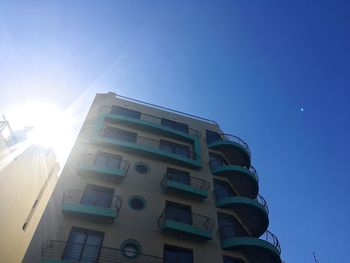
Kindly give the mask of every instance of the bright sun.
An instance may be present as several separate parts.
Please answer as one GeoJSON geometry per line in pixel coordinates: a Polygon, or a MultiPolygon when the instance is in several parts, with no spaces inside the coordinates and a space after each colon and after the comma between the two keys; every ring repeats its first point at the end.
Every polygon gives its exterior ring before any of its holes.
{"type": "Polygon", "coordinates": [[[8,117],[11,125],[18,130],[28,127],[32,127],[32,130],[27,134],[27,139],[30,144],[34,144],[53,149],[60,161],[64,160],[67,156],[74,142],[75,137],[74,126],[74,121],[68,112],[62,111],[57,108],[53,105],[46,103],[27,103],[29,104],[22,105],[15,108],[9,112],[8,117]]]}

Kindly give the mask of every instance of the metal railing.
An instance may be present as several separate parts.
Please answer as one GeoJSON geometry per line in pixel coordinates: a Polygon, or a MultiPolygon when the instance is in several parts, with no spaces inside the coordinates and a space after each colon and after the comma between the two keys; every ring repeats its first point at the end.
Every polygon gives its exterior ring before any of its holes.
{"type": "MultiPolygon", "coordinates": [[[[241,233],[236,233],[235,227],[231,225],[229,226],[224,226],[219,228],[219,232],[221,241],[227,240],[228,239],[232,239],[238,237],[250,237],[245,234],[241,233]]],[[[259,238],[260,239],[268,242],[274,246],[278,251],[280,253],[281,253],[281,249],[280,244],[276,236],[269,231],[268,230],[262,234],[259,238]]]]}
{"type": "Polygon", "coordinates": [[[210,185],[208,181],[195,177],[191,176],[187,176],[189,177],[189,184],[187,184],[181,181],[180,176],[173,174],[170,176],[174,178],[170,178],[168,175],[168,172],[165,172],[165,173],[162,180],[161,181],[161,186],[164,188],[166,185],[167,181],[172,181],[180,183],[187,185],[189,185],[194,188],[206,191],[208,191],[210,185]]]}
{"type": "MultiPolygon", "coordinates": [[[[96,167],[115,168],[117,168],[123,170],[128,171],[130,166],[129,162],[127,160],[121,159],[119,160],[119,164],[118,166],[108,165],[98,165],[96,164],[96,160],[97,154],[85,153],[83,153],[79,161],[79,164],[82,163],[88,164],[93,166],[96,167]]],[[[107,157],[106,157],[107,159],[109,158],[107,157]]]]}
{"type": "MultiPolygon", "coordinates": [[[[235,164],[231,164],[224,162],[221,160],[216,160],[214,159],[210,161],[209,160],[208,164],[211,170],[213,170],[218,167],[233,166],[235,166],[235,164]]],[[[257,181],[258,183],[259,181],[259,179],[257,171],[253,166],[248,167],[250,168],[239,166],[241,167],[247,170],[254,176],[257,181]]],[[[240,165],[236,165],[238,166],[240,165]]]]}
{"type": "Polygon", "coordinates": [[[123,263],[127,262],[150,263],[163,263],[163,258],[155,256],[142,253],[137,253],[137,256],[130,258],[127,257],[127,254],[132,254],[136,252],[125,249],[124,250],[108,247],[96,246],[79,243],[73,243],[64,241],[50,240],[44,244],[41,255],[43,259],[59,260],[62,259],[70,260],[76,262],[104,263],[123,263]]]}
{"type": "Polygon", "coordinates": [[[191,212],[191,217],[185,219],[181,216],[181,212],[177,212],[175,208],[166,207],[163,211],[158,220],[158,226],[161,228],[165,221],[166,220],[171,220],[182,223],[190,225],[206,230],[211,230],[214,228],[215,224],[213,220],[214,219],[209,218],[209,217],[194,213],[191,212]]]}
{"type": "MultiPolygon", "coordinates": [[[[140,120],[146,121],[154,124],[161,125],[162,118],[160,117],[140,112],[140,120]]],[[[192,128],[188,127],[188,132],[170,127],[166,126],[162,126],[170,129],[171,129],[175,131],[180,132],[194,136],[198,137],[199,138],[201,137],[201,133],[199,131],[192,128]]],[[[125,115],[112,112],[112,107],[114,106],[108,106],[102,105],[104,106],[100,106],[98,110],[99,113],[109,113],[114,114],[120,116],[129,117],[125,115]]]]}
{"type": "Polygon", "coordinates": [[[114,195],[112,196],[110,204],[108,206],[104,206],[99,203],[98,200],[94,200],[97,202],[93,202],[85,203],[81,201],[83,201],[84,191],[81,190],[71,189],[64,192],[62,203],[67,202],[78,204],[87,204],[92,205],[105,207],[109,208],[114,209],[118,212],[116,213],[119,214],[120,209],[122,205],[122,199],[120,196],[114,195]]]}
{"type": "MultiPolygon", "coordinates": [[[[181,153],[177,152],[175,148],[171,151],[168,151],[161,148],[161,139],[157,140],[158,139],[153,139],[141,136],[140,136],[136,134],[135,139],[134,141],[123,140],[126,142],[133,143],[150,147],[158,149],[164,152],[165,153],[172,153],[180,156],[183,157],[194,160],[198,160],[199,159],[199,155],[193,151],[189,150],[182,152],[185,154],[179,154],[181,153]]],[[[104,133],[105,129],[110,126],[107,126],[106,128],[99,131],[99,135],[106,138],[114,139],[124,141],[122,140],[124,139],[106,135],[104,133]]],[[[173,143],[180,146],[184,146],[190,148],[186,145],[176,143],[173,143]]]]}
{"type": "MultiPolygon", "coordinates": [[[[235,195],[231,195],[227,193],[226,189],[216,189],[218,190],[214,190],[213,193],[215,200],[217,200],[221,198],[230,197],[240,197],[242,196],[235,195]],[[222,194],[223,193],[225,194],[222,194]]],[[[267,213],[268,214],[269,214],[269,210],[267,202],[262,196],[258,194],[256,198],[252,199],[253,200],[257,201],[261,206],[263,206],[267,213]]],[[[244,198],[248,198],[250,197],[246,197],[244,198]]]]}
{"type": "Polygon", "coordinates": [[[249,147],[247,143],[237,136],[229,134],[214,134],[209,136],[204,139],[207,144],[208,144],[215,141],[219,141],[232,142],[236,143],[240,145],[248,152],[249,156],[251,156],[251,152],[249,147]]]}

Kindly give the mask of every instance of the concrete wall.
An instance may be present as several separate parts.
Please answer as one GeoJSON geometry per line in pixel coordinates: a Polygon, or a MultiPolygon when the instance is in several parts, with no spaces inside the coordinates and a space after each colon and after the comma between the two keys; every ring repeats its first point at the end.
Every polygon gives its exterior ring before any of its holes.
{"type": "Polygon", "coordinates": [[[0,209],[1,213],[0,222],[0,262],[7,262],[9,263],[21,261],[28,246],[57,181],[58,167],[52,152],[36,146],[31,146],[26,149],[0,170],[0,209]]]}

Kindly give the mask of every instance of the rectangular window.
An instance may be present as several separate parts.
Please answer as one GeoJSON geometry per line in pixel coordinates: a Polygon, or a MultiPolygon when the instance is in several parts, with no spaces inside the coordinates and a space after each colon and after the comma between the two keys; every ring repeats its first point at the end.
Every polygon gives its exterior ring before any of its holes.
{"type": "Polygon", "coordinates": [[[167,179],[170,180],[175,181],[179,183],[190,185],[190,177],[188,172],[183,171],[171,168],[167,168],[167,179]]]}
{"type": "Polygon", "coordinates": [[[105,233],[82,229],[73,227],[70,233],[69,238],[66,244],[63,255],[64,260],[74,261],[88,263],[94,263],[98,261],[99,256],[104,234],[105,233]]]}
{"type": "Polygon", "coordinates": [[[81,199],[81,204],[88,204],[98,206],[106,207],[110,208],[111,207],[114,191],[113,189],[109,188],[102,187],[94,185],[87,185],[84,191],[83,195],[81,199]]]}
{"type": "Polygon", "coordinates": [[[127,131],[119,129],[113,127],[107,126],[104,131],[103,136],[106,137],[119,140],[136,143],[137,133],[127,131]]]}
{"type": "Polygon", "coordinates": [[[160,140],[160,149],[165,151],[180,155],[185,157],[190,158],[190,149],[188,146],[171,142],[163,140],[160,140]]]}
{"type": "Polygon", "coordinates": [[[221,155],[215,153],[209,152],[209,157],[210,165],[211,169],[223,166],[227,164],[227,163],[224,157],[221,155]]]}
{"type": "Polygon", "coordinates": [[[214,178],[213,182],[214,180],[215,198],[218,199],[232,196],[236,196],[236,194],[233,190],[229,183],[225,182],[226,181],[216,180],[214,178]]]}
{"type": "Polygon", "coordinates": [[[248,234],[239,222],[232,216],[226,214],[220,213],[218,213],[218,215],[219,231],[221,240],[224,240],[236,237],[239,237],[248,235],[248,234]]]}
{"type": "Polygon", "coordinates": [[[161,125],[166,127],[174,129],[188,134],[189,129],[187,124],[182,123],[167,119],[163,118],[161,120],[161,125]]]}
{"type": "Polygon", "coordinates": [[[220,135],[219,134],[219,133],[209,130],[206,130],[206,138],[207,144],[209,144],[217,141],[221,141],[222,139],[220,135]]]}
{"type": "Polygon", "coordinates": [[[113,107],[112,105],[111,113],[118,115],[132,118],[136,119],[140,119],[141,115],[141,113],[137,111],[114,105],[113,107]]]}
{"type": "Polygon", "coordinates": [[[189,206],[168,201],[166,201],[165,216],[166,219],[172,220],[183,223],[192,225],[192,220],[191,207],[189,206]]]}
{"type": "Polygon", "coordinates": [[[121,164],[122,157],[121,156],[103,152],[98,152],[95,159],[94,165],[100,167],[116,168],[120,168],[121,164]]]}
{"type": "Polygon", "coordinates": [[[223,256],[223,263],[244,263],[244,261],[238,258],[234,257],[227,256],[223,256]]]}
{"type": "Polygon", "coordinates": [[[166,263],[193,263],[193,250],[184,248],[167,245],[164,245],[164,253],[163,258],[164,256],[163,262],[166,263]]]}

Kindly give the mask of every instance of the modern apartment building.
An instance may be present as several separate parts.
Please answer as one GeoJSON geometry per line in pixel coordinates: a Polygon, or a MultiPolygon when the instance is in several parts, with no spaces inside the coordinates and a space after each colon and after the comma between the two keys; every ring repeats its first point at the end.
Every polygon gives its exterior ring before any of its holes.
{"type": "Polygon", "coordinates": [[[0,262],[6,263],[21,262],[47,204],[58,178],[59,166],[56,162],[54,153],[50,150],[37,146],[31,144],[24,139],[26,131],[12,132],[8,120],[0,121],[0,196],[1,200],[0,207],[1,214],[0,219],[0,262]]]}
{"type": "Polygon", "coordinates": [[[253,263],[281,263],[279,242],[275,236],[268,231],[269,220],[267,203],[259,194],[259,184],[257,172],[251,164],[251,153],[247,144],[236,136],[224,134],[215,122],[120,96],[113,93],[97,94],[71,153],[60,177],[47,209],[25,258],[24,262],[56,263],[61,262],[99,262],[103,263],[130,262],[154,262],[179,263],[198,262],[253,263]]]}

